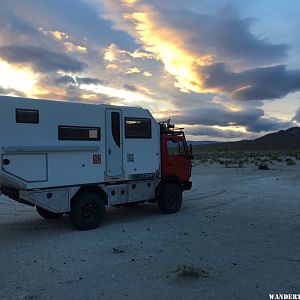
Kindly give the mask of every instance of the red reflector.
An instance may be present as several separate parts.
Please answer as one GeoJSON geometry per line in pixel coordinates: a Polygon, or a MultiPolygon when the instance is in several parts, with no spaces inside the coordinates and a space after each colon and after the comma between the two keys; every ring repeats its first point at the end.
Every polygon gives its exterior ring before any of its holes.
{"type": "Polygon", "coordinates": [[[95,155],[93,155],[93,164],[101,164],[101,155],[97,154],[95,155]]]}

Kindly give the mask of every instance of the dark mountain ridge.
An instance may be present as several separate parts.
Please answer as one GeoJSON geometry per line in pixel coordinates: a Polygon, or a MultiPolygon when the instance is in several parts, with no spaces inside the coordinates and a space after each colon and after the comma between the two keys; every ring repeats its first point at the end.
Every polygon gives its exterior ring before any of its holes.
{"type": "Polygon", "coordinates": [[[196,151],[196,149],[200,151],[211,150],[219,151],[236,150],[270,150],[275,149],[273,150],[296,149],[300,149],[300,127],[293,127],[286,130],[281,130],[277,132],[268,134],[254,140],[245,140],[234,142],[222,142],[214,144],[204,145],[198,145],[194,147],[196,151]]]}

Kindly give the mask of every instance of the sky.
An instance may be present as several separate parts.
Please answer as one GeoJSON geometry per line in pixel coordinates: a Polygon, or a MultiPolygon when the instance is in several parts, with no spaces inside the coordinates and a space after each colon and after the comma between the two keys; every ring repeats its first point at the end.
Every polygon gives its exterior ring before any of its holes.
{"type": "Polygon", "coordinates": [[[296,0],[255,0],[251,1],[231,0],[174,0],[170,1],[150,0],[0,0],[0,94],[13,96],[134,106],[141,106],[150,110],[157,120],[169,119],[180,127],[184,127],[189,140],[206,140],[229,141],[255,138],[268,133],[300,125],[300,2],[296,0]]]}

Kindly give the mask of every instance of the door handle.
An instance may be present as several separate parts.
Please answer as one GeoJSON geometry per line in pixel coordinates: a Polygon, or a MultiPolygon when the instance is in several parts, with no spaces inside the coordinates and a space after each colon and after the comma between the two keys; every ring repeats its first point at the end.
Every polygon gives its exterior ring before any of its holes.
{"type": "Polygon", "coordinates": [[[108,155],[111,155],[111,148],[109,148],[108,151],[108,155]]]}

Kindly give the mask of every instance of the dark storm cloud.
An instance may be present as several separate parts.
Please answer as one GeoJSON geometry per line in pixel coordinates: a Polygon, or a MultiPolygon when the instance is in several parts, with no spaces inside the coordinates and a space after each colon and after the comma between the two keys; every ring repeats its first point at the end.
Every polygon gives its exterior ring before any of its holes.
{"type": "Polygon", "coordinates": [[[77,77],[73,78],[72,76],[66,75],[60,76],[55,73],[52,73],[54,74],[43,76],[39,81],[39,83],[43,85],[50,86],[57,85],[63,87],[76,86],[85,85],[100,84],[104,84],[105,82],[104,81],[97,78],[83,77],[77,77]]]}
{"type": "Polygon", "coordinates": [[[134,92],[138,90],[134,85],[124,84],[124,86],[123,84],[124,88],[130,91],[133,91],[134,92]]]}
{"type": "Polygon", "coordinates": [[[15,44],[18,40],[19,43],[32,42],[35,40],[29,37],[41,35],[35,27],[32,24],[26,20],[18,16],[4,5],[0,5],[0,34],[3,40],[8,44],[12,40],[15,44]]]}
{"type": "Polygon", "coordinates": [[[57,71],[74,72],[81,72],[85,68],[85,64],[73,58],[66,54],[62,53],[55,52],[41,47],[27,46],[9,45],[11,46],[0,46],[0,57],[7,61],[11,63],[20,64],[28,64],[32,66],[36,71],[43,72],[53,72],[57,71]]]}
{"type": "Polygon", "coordinates": [[[90,44],[107,47],[113,41],[118,41],[118,43],[122,44],[124,49],[133,50],[137,45],[132,37],[126,32],[112,29],[112,23],[108,20],[101,18],[99,11],[85,1],[79,0],[53,0],[49,1],[31,0],[22,1],[16,0],[0,0],[5,5],[11,10],[15,11],[20,15],[32,20],[33,23],[46,28],[49,30],[57,30],[65,32],[69,35],[78,38],[80,42],[83,39],[87,39],[90,44]]]}
{"type": "Polygon", "coordinates": [[[295,125],[292,121],[286,122],[276,118],[261,118],[250,124],[249,124],[247,128],[250,129],[248,130],[254,132],[269,131],[275,131],[289,128],[295,126],[295,125]]]}
{"type": "Polygon", "coordinates": [[[245,137],[245,133],[237,131],[229,130],[223,130],[210,127],[196,127],[198,128],[187,129],[185,130],[186,134],[192,135],[195,136],[207,136],[221,138],[243,138],[245,137]]]}
{"type": "Polygon", "coordinates": [[[261,109],[253,108],[249,108],[239,111],[233,111],[219,105],[211,106],[205,106],[197,108],[186,109],[181,111],[181,114],[172,118],[175,122],[175,123],[191,125],[220,126],[242,126],[246,127],[249,132],[257,132],[275,130],[282,128],[287,128],[293,126],[293,122],[284,122],[278,119],[274,118],[268,118],[264,117],[264,111],[261,109]]]}
{"type": "Polygon", "coordinates": [[[47,49],[56,48],[56,50],[60,46],[58,42],[54,42],[52,38],[49,38],[48,33],[43,32],[43,30],[40,26],[40,24],[34,24],[37,18],[28,18],[27,16],[23,16],[10,8],[3,3],[1,3],[0,10],[0,46],[11,45],[26,45],[31,46],[42,47],[47,49]]]}
{"type": "Polygon", "coordinates": [[[102,84],[106,83],[104,81],[97,78],[81,77],[76,77],[76,81],[78,85],[84,84],[88,85],[97,84],[102,84]]]}
{"type": "Polygon", "coordinates": [[[205,82],[205,86],[209,88],[215,88],[231,95],[233,98],[243,100],[257,100],[281,98],[292,92],[300,90],[300,70],[287,70],[285,65],[279,65],[267,67],[260,67],[240,72],[232,72],[226,68],[226,64],[220,63],[219,64],[215,64],[202,68],[201,72],[203,72],[208,76],[205,82]]]}
{"type": "Polygon", "coordinates": [[[250,29],[252,21],[251,19],[243,19],[238,15],[237,11],[230,6],[228,6],[215,15],[198,14],[186,11],[168,11],[166,8],[162,9],[163,18],[167,25],[169,24],[178,31],[182,33],[182,38],[185,42],[186,47],[197,53],[209,53],[214,55],[218,61],[229,61],[233,64],[245,66],[273,63],[281,60],[287,56],[288,45],[282,44],[273,44],[264,38],[260,38],[253,34],[250,29]]]}
{"type": "Polygon", "coordinates": [[[76,83],[74,79],[73,78],[73,77],[66,75],[58,77],[54,80],[54,84],[61,85],[76,85],[76,83]]]}
{"type": "Polygon", "coordinates": [[[180,123],[192,125],[197,125],[197,124],[214,126],[213,125],[223,126],[234,125],[247,125],[252,123],[264,115],[263,110],[254,108],[250,108],[242,111],[233,111],[228,109],[224,107],[215,105],[216,106],[207,106],[196,108],[187,109],[183,110],[181,115],[175,117],[177,123],[180,123]]]}
{"type": "Polygon", "coordinates": [[[293,120],[299,123],[300,123],[300,107],[299,107],[296,112],[293,118],[293,120]]]}
{"type": "Polygon", "coordinates": [[[23,92],[10,88],[4,88],[0,86],[0,95],[13,95],[21,97],[25,97],[25,94],[23,92]]]}

